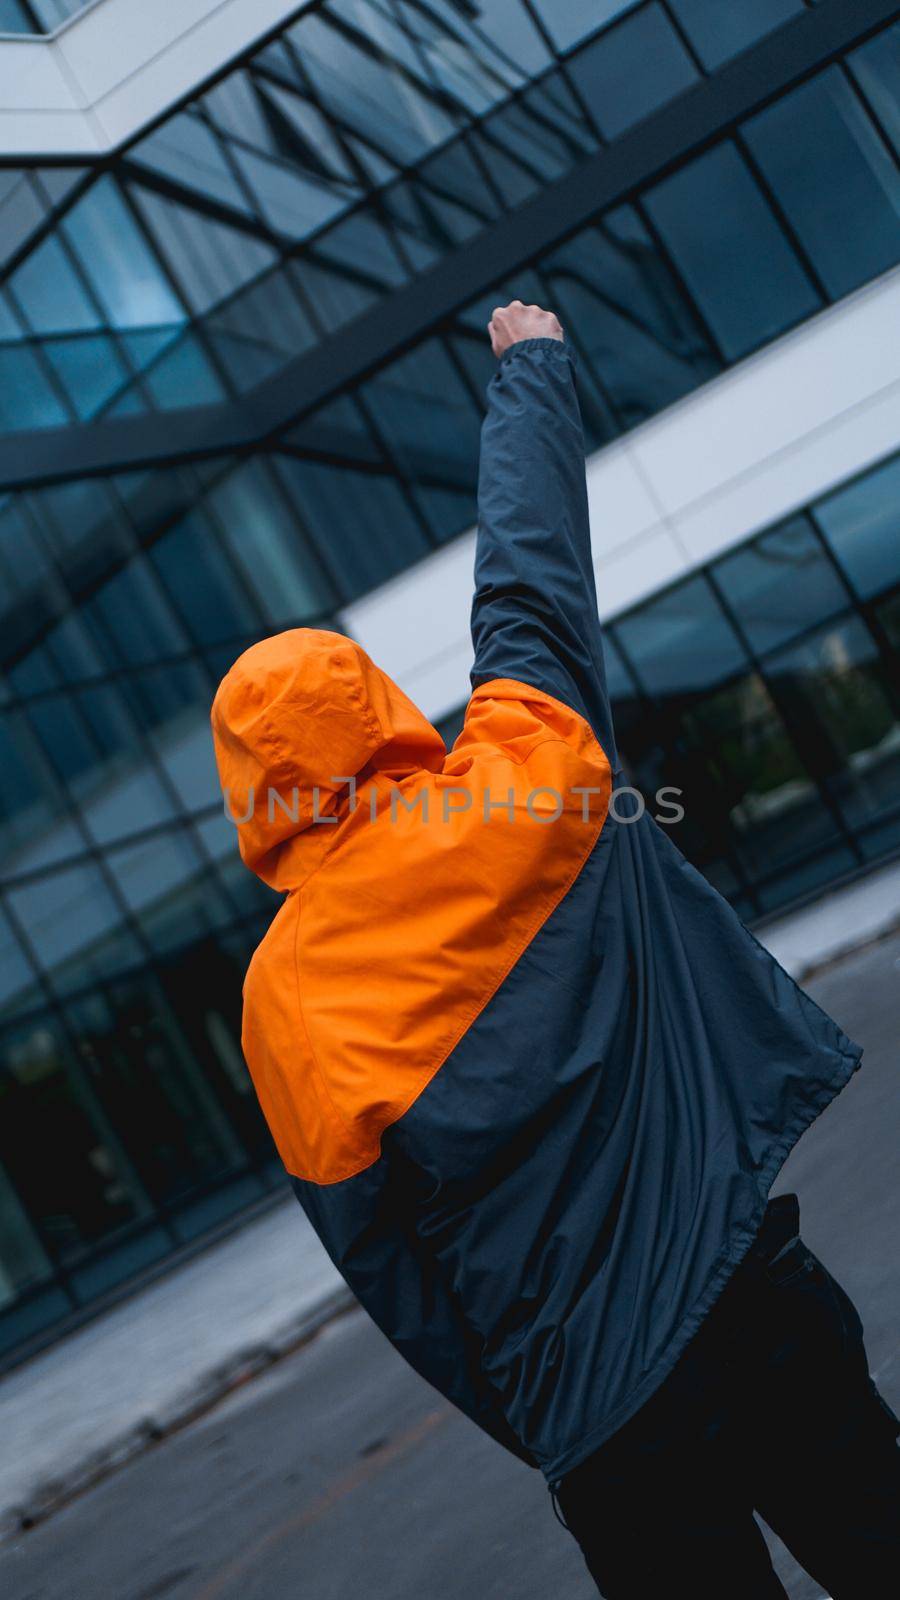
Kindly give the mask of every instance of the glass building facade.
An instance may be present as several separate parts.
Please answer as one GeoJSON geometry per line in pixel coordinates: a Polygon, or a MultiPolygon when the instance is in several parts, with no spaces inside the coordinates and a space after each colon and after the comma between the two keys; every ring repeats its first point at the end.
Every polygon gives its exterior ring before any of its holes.
{"type": "Polygon", "coordinates": [[[46,35],[52,33],[96,0],[0,0],[0,34],[25,35],[46,35]]]}
{"type": "MultiPolygon", "coordinates": [[[[341,609],[472,526],[482,391],[493,366],[483,329],[492,306],[513,294],[557,308],[577,349],[588,447],[595,450],[900,262],[900,23],[869,29],[761,95],[755,80],[810,36],[818,6],[783,0],[728,7],[696,0],[623,4],[562,0],[330,0],[312,5],[113,157],[91,166],[43,160],[0,171],[0,1351],[20,1352],[282,1185],[239,1049],[240,986],[245,964],[278,902],[240,865],[217,792],[207,709],[221,674],[255,638],[298,623],[339,626],[341,609]]],[[[894,851],[900,843],[897,650],[900,645],[900,462],[889,460],[615,619],[608,630],[609,673],[623,753],[642,790],[672,783],[686,794],[677,842],[750,920],[894,851]]],[[[0,32],[14,15],[75,9],[0,2],[0,32]]]]}

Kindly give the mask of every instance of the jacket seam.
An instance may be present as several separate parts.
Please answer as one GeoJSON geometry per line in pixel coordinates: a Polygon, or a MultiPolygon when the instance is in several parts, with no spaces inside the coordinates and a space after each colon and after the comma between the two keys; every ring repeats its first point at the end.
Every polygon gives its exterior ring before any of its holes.
{"type": "MultiPolygon", "coordinates": [[[[297,889],[297,911],[293,950],[295,986],[299,1018],[320,1087],[325,1100],[338,1126],[352,1139],[352,1130],[340,1113],[331,1095],[325,1074],[322,1070],[305,1016],[300,987],[298,950],[301,914],[301,890],[297,889]]],[[[320,1184],[319,1178],[314,1178],[310,1181],[320,1184]]],[[[365,1170],[365,1167],[359,1167],[357,1171],[365,1170]]],[[[367,1161],[366,1166],[374,1164],[367,1161]]]]}

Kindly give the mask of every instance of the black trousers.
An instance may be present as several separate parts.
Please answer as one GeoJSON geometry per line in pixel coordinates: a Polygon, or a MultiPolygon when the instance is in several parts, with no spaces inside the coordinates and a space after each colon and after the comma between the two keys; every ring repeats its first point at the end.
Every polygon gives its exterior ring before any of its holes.
{"type": "Polygon", "coordinates": [[[784,1600],[786,1592],[775,1574],[754,1510],[778,1533],[798,1561],[833,1600],[885,1600],[900,1593],[900,1422],[876,1389],[868,1370],[860,1316],[845,1291],[799,1237],[799,1207],[795,1194],[770,1199],[760,1233],[668,1378],[632,1419],[558,1486],[558,1505],[605,1600],[656,1600],[683,1587],[693,1600],[784,1600]]]}

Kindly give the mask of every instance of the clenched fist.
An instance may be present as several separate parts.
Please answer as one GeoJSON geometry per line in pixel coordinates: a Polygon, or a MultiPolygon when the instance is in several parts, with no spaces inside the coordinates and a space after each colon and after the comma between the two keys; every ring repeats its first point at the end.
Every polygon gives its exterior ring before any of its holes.
{"type": "Polygon", "coordinates": [[[499,359],[511,345],[521,340],[536,337],[547,337],[563,341],[564,335],[561,325],[555,315],[535,305],[525,305],[518,299],[503,307],[498,307],[493,311],[488,327],[493,353],[499,359]]]}

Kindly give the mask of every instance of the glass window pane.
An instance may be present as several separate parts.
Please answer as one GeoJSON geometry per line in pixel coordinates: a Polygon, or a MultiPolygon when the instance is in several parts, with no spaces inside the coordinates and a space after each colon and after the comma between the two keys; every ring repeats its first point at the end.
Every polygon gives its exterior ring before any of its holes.
{"type": "Polygon", "coordinates": [[[157,129],[137,145],[130,154],[132,161],[172,178],[180,185],[186,185],[248,215],[252,214],[252,207],[228,165],[220,143],[216,136],[197,115],[186,112],[169,118],[157,129]]]}
{"type": "Polygon", "coordinates": [[[663,698],[704,693],[725,678],[749,665],[746,654],[704,578],[696,577],[680,584],[617,621],[616,634],[622,645],[646,692],[663,698]]]}
{"type": "Polygon", "coordinates": [[[716,563],[712,572],[754,651],[765,652],[848,606],[850,597],[804,517],[799,518],[752,542],[716,563]]]}
{"type": "Polygon", "coordinates": [[[896,23],[881,32],[847,58],[853,74],[873,108],[896,153],[900,156],[900,23],[896,23]]]}
{"type": "Polygon", "coordinates": [[[170,1202],[191,1192],[202,1180],[229,1169],[240,1157],[239,1147],[150,975],[113,983],[105,994],[90,995],[69,1009],[70,1023],[78,1035],[81,1055],[89,1065],[92,1086],[117,1133],[145,1189],[156,1202],[170,1202]]]}
{"type": "Polygon", "coordinates": [[[602,26],[633,7],[638,0],[532,0],[556,47],[564,51],[590,35],[602,26]]]}
{"type": "Polygon", "coordinates": [[[182,624],[163,595],[145,560],[141,558],[133,561],[100,589],[82,612],[85,622],[94,632],[102,649],[117,656],[126,664],[153,663],[158,657],[180,653],[188,649],[189,641],[182,624]]]}
{"type": "Polygon", "coordinates": [[[298,298],[286,268],[282,266],[239,293],[205,319],[204,330],[207,342],[237,389],[242,393],[293,357],[312,347],[317,341],[317,335],[298,298]]]}
{"type": "Polygon", "coordinates": [[[32,20],[22,0],[0,0],[0,32],[28,34],[40,31],[32,20]]]}
{"type": "Polygon", "coordinates": [[[3,1169],[50,1256],[65,1263],[75,1260],[88,1247],[147,1210],[146,1199],[132,1182],[131,1172],[83,1074],[74,1064],[58,1023],[48,1014],[8,1032],[0,1044],[0,1129],[3,1169]],[[40,1151],[43,1159],[35,1161],[35,1151],[40,1151]]]}
{"type": "Polygon", "coordinates": [[[567,172],[598,145],[598,139],[560,76],[551,75],[488,117],[469,134],[470,143],[476,145],[506,205],[511,206],[526,195],[567,172]]]}
{"type": "Polygon", "coordinates": [[[54,871],[24,886],[9,888],[7,896],[9,905],[28,932],[29,940],[37,960],[44,971],[52,973],[72,956],[85,950],[113,931],[121,933],[121,913],[98,869],[90,861],[80,865],[54,871]]]}
{"type": "Polygon", "coordinates": [[[102,318],[75,272],[69,257],[56,237],[50,236],[41,243],[12,275],[9,282],[32,330],[38,333],[94,328],[102,326],[102,318]]]}
{"type": "Polygon", "coordinates": [[[40,998],[36,983],[36,971],[24,948],[5,913],[0,908],[0,1012],[7,1014],[23,1001],[34,1001],[40,998]]]}
{"type": "Polygon", "coordinates": [[[605,138],[612,139],[681,92],[700,77],[687,52],[660,6],[653,2],[578,52],[572,59],[569,70],[605,138]]]}
{"type": "Polygon", "coordinates": [[[814,516],[857,593],[867,600],[900,582],[900,456],[890,461],[815,505],[814,516]]]}
{"type": "Polygon", "coordinates": [[[132,381],[132,376],[111,338],[104,335],[93,336],[75,335],[64,340],[47,340],[44,344],[44,351],[80,420],[86,420],[98,414],[105,404],[132,381]]]}
{"type": "Polygon", "coordinates": [[[188,332],[146,371],[144,381],[154,400],[161,409],[179,409],[189,406],[215,403],[224,398],[226,393],[223,382],[215,371],[203,345],[195,334],[188,332]]]}
{"type": "Polygon", "coordinates": [[[720,361],[701,328],[694,311],[650,234],[630,208],[623,207],[608,215],[601,225],[585,230],[542,263],[542,273],[552,288],[553,302],[564,323],[569,325],[616,409],[622,426],[633,426],[696,387],[720,369],[720,361]]]}
{"type": "Polygon", "coordinates": [[[769,183],[790,219],[831,297],[838,298],[900,260],[900,172],[840,69],[833,66],[744,125],[744,134],[769,183]]]}
{"type": "Polygon", "coordinates": [[[474,486],[481,420],[480,413],[443,347],[437,340],[430,340],[395,362],[362,387],[360,392],[377,418],[379,430],[406,477],[416,488],[471,492],[474,486]]]}
{"type": "Polygon", "coordinates": [[[900,782],[900,729],[891,696],[888,665],[879,655],[873,639],[861,619],[855,617],[832,625],[769,660],[766,670],[781,704],[790,711],[794,738],[807,765],[830,792],[851,827],[858,827],[896,808],[900,782]]]}
{"type": "Polygon", "coordinates": [[[302,540],[278,485],[262,462],[253,461],[227,476],[223,483],[209,495],[208,503],[217,515],[225,541],[270,622],[284,626],[299,625],[327,612],[335,599],[314,556],[302,540]]]}
{"type": "Polygon", "coordinates": [[[689,831],[699,833],[698,845],[701,851],[731,849],[751,883],[780,871],[838,838],[837,826],[796,747],[766,685],[757,674],[751,674],[705,698],[680,717],[672,752],[677,762],[684,749],[685,774],[680,780],[689,831]]]}
{"type": "Polygon", "coordinates": [[[324,183],[234,145],[234,155],[257,201],[261,215],[272,228],[292,238],[301,238],[327,223],[345,209],[357,194],[353,188],[324,183]]]}
{"type": "MultiPolygon", "coordinates": [[[[411,163],[452,134],[455,124],[432,96],[423,93],[389,56],[379,60],[373,51],[364,51],[344,33],[329,25],[325,12],[300,18],[288,31],[323,105],[340,123],[363,134],[404,165],[411,163]]],[[[401,37],[397,48],[405,53],[410,44],[401,37]]]]}
{"type": "Polygon", "coordinates": [[[755,181],[735,147],[728,142],[709,151],[650,190],[643,201],[729,360],[735,360],[816,310],[821,302],[755,181]]]}
{"type": "Polygon", "coordinates": [[[279,475],[293,503],[301,525],[309,529],[321,559],[341,599],[353,599],[419,559],[430,547],[395,478],[328,466],[285,456],[278,461],[279,475]]]}
{"type": "Polygon", "coordinates": [[[0,265],[6,262],[25,242],[34,231],[44,223],[48,208],[45,201],[27,172],[0,170],[0,265]]]}
{"type": "Polygon", "coordinates": [[[159,241],[188,304],[195,313],[201,314],[266,271],[279,257],[273,246],[245,231],[230,227],[134,185],[132,192],[155,237],[159,241]]]}
{"type": "Polygon", "coordinates": [[[194,638],[203,645],[251,633],[259,628],[262,620],[223,557],[218,538],[201,511],[195,511],[162,537],[151,549],[150,557],[183,615],[194,638]]]}
{"type": "Polygon", "coordinates": [[[35,352],[28,347],[0,346],[0,432],[12,432],[33,428],[61,426],[71,420],[71,413],[55,391],[35,352]]]}
{"type": "Polygon", "coordinates": [[[794,16],[805,11],[804,0],[752,0],[752,4],[723,3],[719,0],[668,0],[706,67],[712,70],[794,16]]]}
{"type": "Polygon", "coordinates": [[[140,327],[184,321],[184,311],[159,264],[111,178],[105,177],[91,187],[68,215],[62,226],[78,251],[81,263],[113,325],[117,327],[140,327]]]}

